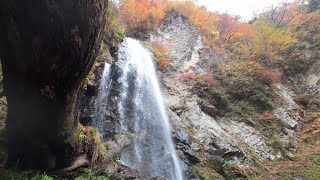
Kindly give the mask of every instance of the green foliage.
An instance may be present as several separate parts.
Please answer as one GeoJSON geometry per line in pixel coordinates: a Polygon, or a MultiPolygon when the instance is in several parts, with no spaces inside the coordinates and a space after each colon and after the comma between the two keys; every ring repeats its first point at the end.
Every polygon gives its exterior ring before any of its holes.
{"type": "Polygon", "coordinates": [[[118,21],[118,12],[113,8],[108,8],[108,10],[106,16],[107,20],[110,24],[110,30],[113,30],[113,33],[116,39],[116,40],[120,41],[125,37],[125,33],[124,32],[120,26],[117,21],[118,21]]]}
{"type": "Polygon", "coordinates": [[[229,106],[229,101],[227,95],[224,93],[215,88],[211,87],[209,87],[209,91],[213,97],[216,102],[215,106],[217,106],[217,108],[222,109],[223,109],[227,110],[229,106]]]}
{"type": "Polygon", "coordinates": [[[244,100],[249,102],[255,107],[259,110],[272,110],[273,108],[272,102],[272,98],[270,90],[268,87],[258,82],[240,81],[236,81],[227,86],[227,93],[233,98],[237,100],[242,101],[244,100]]]}
{"type": "Polygon", "coordinates": [[[0,179],[3,180],[28,180],[26,179],[35,180],[53,180],[54,178],[50,176],[49,177],[46,173],[42,173],[31,171],[26,171],[15,168],[11,168],[9,169],[1,170],[0,173],[0,179]]]}
{"type": "Polygon", "coordinates": [[[257,89],[253,89],[253,93],[251,97],[249,99],[250,102],[258,107],[262,110],[272,110],[273,106],[272,105],[272,100],[269,95],[265,88],[261,88],[264,86],[258,86],[257,89]],[[263,91],[260,91],[261,90],[263,91]]]}
{"type": "Polygon", "coordinates": [[[108,24],[105,28],[104,33],[104,39],[106,43],[110,48],[116,46],[117,46],[118,42],[119,44],[125,36],[125,35],[124,31],[119,22],[119,13],[117,9],[113,3],[111,2],[110,1],[109,6],[105,17],[106,19],[106,23],[108,24]]]}
{"type": "Polygon", "coordinates": [[[109,20],[113,21],[117,20],[118,16],[118,15],[117,11],[113,8],[108,8],[106,15],[106,18],[109,20]]]}
{"type": "MultiPolygon", "coordinates": [[[[45,172],[39,173],[41,172],[30,171],[26,171],[15,168],[9,168],[11,169],[0,170],[0,179],[3,180],[47,180],[62,179],[57,177],[47,175],[45,172]]],[[[84,169],[82,174],[74,179],[77,180],[109,180],[108,176],[100,175],[95,171],[91,169],[84,169]]]]}
{"type": "Polygon", "coordinates": [[[97,174],[98,173],[91,169],[86,168],[88,169],[84,169],[83,173],[79,176],[74,179],[77,180],[109,180],[109,178],[105,176],[101,176],[97,174]]]}
{"type": "Polygon", "coordinates": [[[54,180],[54,178],[49,176],[44,173],[43,174],[39,174],[35,176],[32,178],[30,179],[33,180],[54,180]]]}
{"type": "Polygon", "coordinates": [[[114,33],[116,40],[120,42],[123,38],[124,40],[125,34],[125,33],[120,26],[116,26],[114,29],[114,33]]]}
{"type": "MultiPolygon", "coordinates": [[[[254,116],[255,110],[252,106],[253,105],[250,105],[248,101],[243,101],[243,100],[241,101],[237,101],[232,103],[232,112],[233,112],[239,115],[247,117],[250,116],[254,116]]],[[[250,122],[249,124],[251,124],[250,122]]]]}
{"type": "Polygon", "coordinates": [[[289,28],[279,28],[274,25],[261,22],[257,21],[253,26],[253,33],[250,38],[246,39],[247,43],[242,44],[242,49],[246,50],[245,53],[245,57],[259,62],[264,65],[270,67],[274,67],[281,68],[276,65],[281,61],[285,60],[282,55],[293,43],[297,42],[297,38],[294,38],[292,30],[289,28]]]}
{"type": "Polygon", "coordinates": [[[25,172],[18,169],[9,169],[5,170],[2,170],[0,174],[0,179],[7,180],[25,179],[27,176],[28,172],[25,172]]]}

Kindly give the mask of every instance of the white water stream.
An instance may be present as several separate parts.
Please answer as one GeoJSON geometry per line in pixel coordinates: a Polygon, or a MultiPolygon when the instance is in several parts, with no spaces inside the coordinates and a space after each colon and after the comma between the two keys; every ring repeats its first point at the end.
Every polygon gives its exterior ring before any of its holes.
{"type": "MultiPolygon", "coordinates": [[[[132,144],[123,150],[121,157],[122,164],[136,170],[142,174],[144,179],[150,179],[156,177],[172,180],[183,180],[183,177],[180,162],[175,150],[173,142],[170,135],[170,124],[165,109],[160,89],[153,62],[153,55],[141,45],[139,41],[127,37],[118,51],[118,58],[115,65],[122,70],[117,80],[120,90],[119,97],[117,97],[118,112],[120,117],[119,125],[117,128],[118,133],[125,134],[131,137],[132,144]]],[[[110,66],[106,64],[102,79],[99,94],[97,99],[96,108],[98,116],[94,123],[101,131],[104,131],[103,122],[106,119],[104,111],[108,105],[109,93],[111,79],[110,74],[110,66]]]]}

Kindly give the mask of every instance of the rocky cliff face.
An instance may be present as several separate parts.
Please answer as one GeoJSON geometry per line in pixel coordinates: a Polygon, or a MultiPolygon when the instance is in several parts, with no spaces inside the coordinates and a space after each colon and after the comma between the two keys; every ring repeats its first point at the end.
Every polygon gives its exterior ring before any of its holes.
{"type": "MultiPolygon", "coordinates": [[[[228,179],[239,177],[246,177],[260,171],[260,163],[267,160],[274,160],[282,158],[293,158],[292,152],[297,148],[297,139],[305,113],[293,98],[297,96],[287,85],[279,83],[272,87],[272,96],[274,107],[272,113],[276,121],[257,121],[253,117],[240,115],[227,108],[223,99],[217,95],[213,95],[207,87],[199,86],[196,81],[185,81],[184,76],[192,75],[207,76],[223,61],[215,52],[202,44],[199,30],[194,26],[190,25],[187,18],[172,11],[156,32],[151,33],[150,39],[145,41],[145,44],[159,43],[168,49],[167,54],[171,60],[168,68],[157,71],[161,85],[164,98],[172,128],[171,130],[175,141],[178,154],[184,163],[188,179],[207,177],[211,178],[221,175],[228,179]]],[[[113,131],[108,138],[108,161],[114,160],[114,164],[106,167],[108,173],[113,173],[116,177],[127,173],[131,178],[138,175],[124,167],[117,161],[117,157],[124,147],[130,143],[126,137],[119,136],[113,131]]],[[[81,115],[84,122],[89,122],[95,115],[92,109],[87,107],[93,107],[96,94],[91,92],[96,92],[99,79],[101,72],[101,61],[94,67],[92,75],[97,74],[91,84],[89,77],[86,93],[93,96],[84,98],[84,104],[81,115]]],[[[316,93],[318,89],[319,74],[317,66],[314,66],[306,75],[300,78],[301,85],[300,89],[301,93],[306,89],[316,93]]],[[[108,128],[112,132],[117,122],[117,113],[113,103],[116,99],[111,100],[110,108],[106,111],[109,115],[108,128]]],[[[115,88],[112,92],[115,98],[119,92],[115,88]]],[[[102,52],[103,59],[113,59],[104,57],[102,52]]],[[[112,75],[117,76],[116,70],[112,75]]],[[[299,81],[293,78],[294,83],[299,81]]]]}
{"type": "Polygon", "coordinates": [[[270,141],[276,136],[281,144],[282,147],[295,149],[296,145],[297,134],[300,120],[299,107],[293,100],[294,93],[288,88],[281,84],[275,86],[273,94],[274,99],[277,99],[273,113],[279,120],[282,125],[281,131],[276,134],[267,135],[262,124],[260,127],[254,126],[250,123],[250,116],[243,120],[243,117],[230,113],[224,114],[218,102],[214,102],[208,97],[206,89],[194,90],[197,82],[186,81],[182,78],[183,74],[196,74],[204,76],[208,75],[208,70],[214,69],[220,61],[220,58],[213,52],[203,47],[199,31],[194,26],[190,25],[186,18],[174,12],[172,12],[160,27],[156,33],[152,34],[150,42],[159,42],[169,49],[167,54],[171,59],[170,68],[164,71],[159,71],[159,75],[163,86],[163,92],[166,103],[168,113],[172,126],[172,132],[176,141],[176,145],[181,157],[188,166],[199,172],[203,172],[205,167],[209,167],[228,178],[240,177],[253,172],[257,171],[257,164],[264,160],[273,160],[281,158],[284,156],[290,156],[290,151],[284,151],[271,145],[270,141]],[[211,63],[205,67],[202,62],[208,62],[209,59],[211,63]]]}

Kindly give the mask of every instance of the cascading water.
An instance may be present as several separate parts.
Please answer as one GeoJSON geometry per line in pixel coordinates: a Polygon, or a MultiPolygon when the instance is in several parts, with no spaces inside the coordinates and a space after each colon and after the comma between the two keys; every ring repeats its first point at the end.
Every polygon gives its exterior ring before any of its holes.
{"type": "Polygon", "coordinates": [[[101,83],[99,88],[99,92],[96,100],[95,111],[96,117],[93,123],[96,128],[98,128],[99,132],[103,135],[108,134],[106,125],[108,125],[108,123],[106,123],[107,119],[106,108],[107,103],[108,105],[108,99],[110,91],[111,80],[110,75],[110,64],[106,63],[105,62],[103,73],[101,80],[101,83]]]}
{"type": "MultiPolygon", "coordinates": [[[[127,134],[131,139],[132,143],[128,147],[124,149],[121,155],[121,161],[124,165],[137,170],[142,174],[144,179],[150,179],[156,177],[172,180],[182,180],[183,178],[180,161],[176,154],[173,142],[170,136],[170,127],[168,118],[166,113],[155,70],[153,63],[152,54],[148,51],[137,41],[127,37],[118,51],[118,58],[115,65],[120,72],[116,80],[117,88],[120,90],[118,96],[116,97],[117,101],[118,112],[120,119],[119,125],[117,129],[118,133],[127,134]]],[[[95,124],[102,132],[104,128],[102,125],[105,118],[105,114],[103,110],[108,103],[106,102],[109,98],[110,94],[109,92],[111,79],[109,67],[107,64],[104,71],[96,106],[98,116],[95,124]]]]}

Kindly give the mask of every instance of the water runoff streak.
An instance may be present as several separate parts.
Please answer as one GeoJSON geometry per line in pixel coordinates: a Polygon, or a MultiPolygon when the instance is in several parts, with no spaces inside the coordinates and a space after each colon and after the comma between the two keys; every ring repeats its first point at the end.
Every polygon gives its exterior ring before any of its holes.
{"type": "MultiPolygon", "coordinates": [[[[142,174],[144,179],[149,179],[157,177],[172,180],[183,180],[182,172],[179,158],[177,157],[173,142],[170,135],[170,127],[155,70],[152,54],[147,50],[136,40],[127,37],[122,44],[118,52],[118,58],[115,65],[119,68],[121,72],[116,79],[120,92],[117,98],[118,113],[120,117],[120,121],[117,133],[126,134],[131,138],[131,144],[122,152],[120,160],[125,165],[138,171],[142,174]]],[[[110,67],[106,65],[102,79],[100,90],[98,99],[96,105],[101,109],[108,104],[105,100],[109,99],[108,89],[110,89],[110,67]]],[[[95,124],[99,124],[103,118],[104,111],[96,111],[103,115],[98,117],[95,124]]]]}

